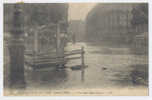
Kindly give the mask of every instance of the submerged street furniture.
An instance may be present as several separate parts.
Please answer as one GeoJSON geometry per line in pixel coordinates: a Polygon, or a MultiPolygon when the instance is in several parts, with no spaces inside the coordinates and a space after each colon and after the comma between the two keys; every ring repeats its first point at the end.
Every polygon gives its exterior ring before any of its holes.
{"type": "MultiPolygon", "coordinates": [[[[84,68],[86,67],[84,61],[84,49],[82,46],[81,49],[74,50],[70,51],[66,51],[64,50],[65,44],[65,42],[63,38],[65,38],[66,35],[62,35],[65,34],[61,32],[60,29],[60,24],[59,22],[56,26],[54,23],[54,26],[58,27],[55,29],[57,29],[55,37],[56,39],[56,51],[49,50],[45,50],[45,52],[39,52],[41,48],[39,48],[38,37],[38,32],[42,32],[40,31],[36,31],[36,33],[34,35],[34,48],[31,52],[30,50],[25,52],[25,64],[29,66],[35,71],[39,71],[43,69],[48,69],[52,68],[58,70],[63,70],[67,68],[69,68],[74,71],[75,70],[81,70],[81,74],[82,82],[84,79],[84,68]],[[67,62],[69,62],[71,60],[77,60],[75,59],[80,59],[81,61],[80,65],[70,66],[66,66],[67,62]],[[77,56],[78,55],[80,56],[77,56]]],[[[38,28],[41,30],[47,28],[46,24],[45,27],[41,28],[42,27],[38,28]]]]}

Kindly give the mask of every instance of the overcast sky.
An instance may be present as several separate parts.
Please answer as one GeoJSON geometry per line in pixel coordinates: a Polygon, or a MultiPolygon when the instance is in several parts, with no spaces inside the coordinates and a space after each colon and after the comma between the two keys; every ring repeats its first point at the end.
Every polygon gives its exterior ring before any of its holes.
{"type": "Polygon", "coordinates": [[[88,13],[96,4],[97,3],[70,3],[69,6],[69,17],[68,15],[70,21],[71,20],[81,20],[79,19],[84,20],[88,13]]]}

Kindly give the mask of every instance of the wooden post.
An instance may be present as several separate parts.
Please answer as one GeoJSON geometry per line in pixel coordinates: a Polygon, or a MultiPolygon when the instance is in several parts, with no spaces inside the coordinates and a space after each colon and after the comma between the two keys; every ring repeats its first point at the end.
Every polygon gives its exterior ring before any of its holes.
{"type": "Polygon", "coordinates": [[[38,34],[37,29],[35,33],[34,31],[34,52],[35,54],[38,53],[38,34]]]}
{"type": "Polygon", "coordinates": [[[60,36],[60,25],[61,24],[57,23],[57,27],[56,38],[56,53],[58,57],[60,53],[59,50],[60,52],[60,39],[61,41],[60,36]]]}
{"type": "MultiPolygon", "coordinates": [[[[35,62],[37,58],[37,55],[39,50],[38,50],[38,31],[36,30],[36,32],[34,31],[34,59],[33,59],[33,63],[35,65],[35,62]]],[[[35,28],[36,29],[36,28],[35,28]]]]}
{"type": "Polygon", "coordinates": [[[11,34],[12,36],[9,43],[9,47],[10,61],[10,74],[9,76],[10,80],[9,84],[10,88],[24,88],[25,86],[24,69],[24,45],[23,34],[24,34],[22,25],[23,19],[21,15],[22,11],[21,12],[20,5],[22,4],[14,4],[14,8],[15,10],[13,18],[13,24],[12,28],[13,26],[11,33],[13,34],[11,34]]]}
{"type": "MultiPolygon", "coordinates": [[[[57,57],[63,57],[64,53],[64,50],[63,43],[61,43],[61,35],[60,26],[60,22],[58,22],[57,25],[56,40],[56,53],[57,57]]],[[[58,67],[60,67],[60,68],[64,66],[61,64],[60,63],[58,67]]],[[[64,60],[64,57],[63,59],[59,58],[57,59],[60,60],[64,60]]]]}
{"type": "Polygon", "coordinates": [[[81,71],[81,81],[84,82],[84,74],[85,72],[84,67],[85,67],[84,60],[84,47],[81,47],[81,55],[82,59],[81,57],[82,63],[81,68],[82,66],[81,71]]]}

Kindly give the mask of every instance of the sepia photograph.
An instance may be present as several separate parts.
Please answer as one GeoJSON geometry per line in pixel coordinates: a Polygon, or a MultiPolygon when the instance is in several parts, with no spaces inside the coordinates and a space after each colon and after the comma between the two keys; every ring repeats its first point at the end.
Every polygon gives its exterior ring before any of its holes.
{"type": "Polygon", "coordinates": [[[3,6],[3,52],[3,86],[4,96],[149,96],[149,82],[148,41],[149,36],[148,27],[148,3],[96,3],[98,2],[90,3],[26,3],[21,2],[17,3],[4,3],[3,6]]]}

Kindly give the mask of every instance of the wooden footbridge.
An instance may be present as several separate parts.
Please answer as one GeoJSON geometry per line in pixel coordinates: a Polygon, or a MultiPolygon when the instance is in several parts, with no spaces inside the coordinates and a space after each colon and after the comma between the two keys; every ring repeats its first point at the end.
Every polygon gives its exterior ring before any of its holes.
{"type": "Polygon", "coordinates": [[[61,56],[58,56],[53,53],[51,55],[51,52],[49,52],[46,54],[47,53],[43,54],[34,55],[31,53],[26,53],[25,56],[25,63],[26,65],[31,67],[34,71],[41,71],[42,69],[46,69],[51,67],[56,69],[57,70],[64,70],[68,68],[70,68],[72,70],[81,70],[81,80],[84,81],[84,70],[87,66],[85,64],[84,60],[84,56],[85,52],[83,47],[81,47],[81,49],[74,50],[67,52],[63,52],[65,53],[61,56]],[[77,60],[75,59],[80,59],[80,64],[78,65],[70,66],[66,66],[67,62],[71,60],[77,60]]]}
{"type": "Polygon", "coordinates": [[[74,50],[66,52],[64,52],[63,56],[57,56],[55,53],[51,52],[44,53],[35,55],[31,52],[26,52],[25,55],[26,60],[25,61],[26,64],[32,67],[36,70],[37,69],[46,68],[50,66],[58,66],[62,65],[62,67],[65,67],[65,64],[70,60],[80,59],[81,60],[81,64],[79,64],[83,66],[81,67],[85,66],[84,61],[84,54],[85,52],[83,47],[81,47],[81,49],[74,50]],[[72,57],[70,56],[75,56],[76,55],[80,55],[76,57],[72,57]]]}

